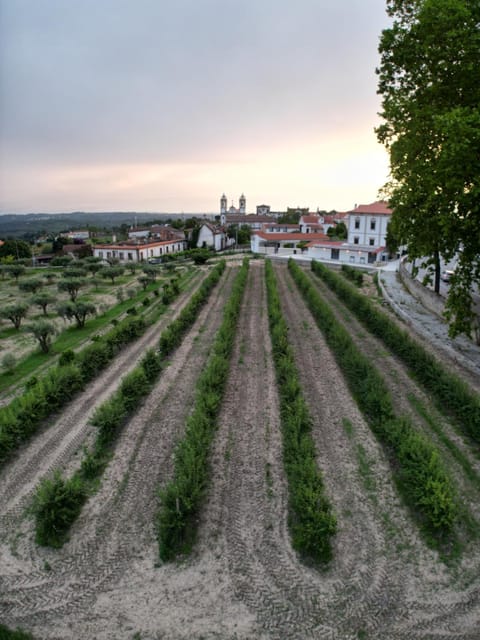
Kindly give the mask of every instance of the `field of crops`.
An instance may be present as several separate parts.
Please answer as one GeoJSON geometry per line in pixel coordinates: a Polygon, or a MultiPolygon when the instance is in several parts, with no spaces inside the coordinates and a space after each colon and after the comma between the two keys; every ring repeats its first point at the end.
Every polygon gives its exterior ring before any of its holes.
{"type": "Polygon", "coordinates": [[[132,335],[131,318],[121,319],[115,329],[60,366],[56,375],[70,382],[71,395],[56,392],[55,378],[47,386],[40,377],[36,405],[27,393],[0,409],[0,510],[0,621],[12,630],[18,627],[37,640],[232,639],[479,639],[480,620],[480,399],[477,393],[416,344],[382,308],[359,288],[337,273],[254,259],[217,264],[196,272],[154,321],[132,335]],[[50,416],[39,401],[40,391],[58,403],[50,416]],[[125,321],[129,339],[118,343],[125,321]]]}

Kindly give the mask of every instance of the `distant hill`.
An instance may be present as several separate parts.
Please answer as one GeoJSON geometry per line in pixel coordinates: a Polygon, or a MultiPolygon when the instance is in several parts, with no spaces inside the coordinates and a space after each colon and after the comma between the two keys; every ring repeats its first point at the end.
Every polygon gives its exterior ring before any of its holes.
{"type": "Polygon", "coordinates": [[[11,237],[19,237],[30,239],[35,236],[88,228],[109,229],[119,227],[123,224],[134,225],[150,224],[155,221],[162,222],[171,219],[196,216],[203,217],[203,214],[188,213],[178,214],[134,212],[73,212],[56,214],[42,213],[14,214],[6,214],[0,215],[0,238],[11,237]]]}

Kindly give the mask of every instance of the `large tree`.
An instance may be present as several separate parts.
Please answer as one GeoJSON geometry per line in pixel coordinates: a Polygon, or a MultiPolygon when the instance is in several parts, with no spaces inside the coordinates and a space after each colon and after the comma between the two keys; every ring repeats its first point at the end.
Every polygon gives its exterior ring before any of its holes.
{"type": "Polygon", "coordinates": [[[480,277],[480,0],[387,0],[387,12],[393,20],[392,26],[382,32],[379,50],[381,57],[378,90],[382,98],[382,117],[384,121],[377,129],[377,137],[388,149],[390,156],[391,179],[385,188],[393,210],[392,227],[396,238],[407,247],[410,259],[423,258],[434,276],[435,291],[439,291],[440,259],[449,260],[458,255],[458,266],[451,284],[446,305],[452,336],[462,332],[470,333],[474,316],[471,293],[480,277]]]}

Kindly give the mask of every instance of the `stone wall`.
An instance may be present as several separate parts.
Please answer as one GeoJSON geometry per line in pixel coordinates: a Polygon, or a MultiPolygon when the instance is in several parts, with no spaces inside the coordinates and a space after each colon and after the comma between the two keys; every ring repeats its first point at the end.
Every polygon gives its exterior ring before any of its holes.
{"type": "Polygon", "coordinates": [[[406,268],[404,259],[400,262],[399,273],[400,277],[404,285],[411,294],[420,301],[425,308],[443,318],[443,313],[445,302],[444,298],[421,284],[420,282],[413,278],[406,268]]]}

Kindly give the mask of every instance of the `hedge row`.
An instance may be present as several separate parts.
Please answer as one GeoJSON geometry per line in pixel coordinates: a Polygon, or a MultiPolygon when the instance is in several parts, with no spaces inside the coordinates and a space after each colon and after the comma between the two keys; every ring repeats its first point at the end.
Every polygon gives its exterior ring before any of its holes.
{"type": "Polygon", "coordinates": [[[202,283],[198,291],[194,293],[186,307],[182,310],[177,319],[172,322],[167,329],[162,332],[159,345],[161,356],[165,357],[175,349],[180,343],[186,331],[191,325],[193,321],[197,316],[201,307],[203,306],[213,288],[218,282],[226,267],[226,260],[221,260],[214,268],[202,283]]]}
{"type": "MultiPolygon", "coordinates": [[[[12,401],[9,405],[0,409],[0,464],[6,461],[15,451],[22,444],[30,437],[47,418],[64,406],[90,381],[104,369],[124,346],[135,340],[143,334],[147,326],[146,320],[141,316],[130,314],[128,318],[116,324],[113,329],[101,336],[97,336],[94,342],[79,352],[64,352],[60,357],[58,366],[50,369],[40,382],[34,376],[29,383],[26,392],[12,401]]],[[[170,303],[179,293],[180,289],[177,282],[171,281],[165,290],[164,296],[168,293],[167,299],[163,300],[164,304],[170,303]]]]}
{"type": "Polygon", "coordinates": [[[109,363],[123,346],[136,339],[143,333],[146,327],[145,321],[141,317],[125,319],[108,333],[69,358],[61,358],[59,365],[48,370],[44,377],[40,379],[32,378],[24,394],[16,398],[7,406],[0,409],[0,463],[8,459],[16,449],[28,439],[48,417],[63,407],[92,379],[109,363]]]}
{"type": "Polygon", "coordinates": [[[275,276],[269,259],[265,268],[269,320],[273,349],[273,354],[280,397],[283,440],[283,456],[285,469],[289,485],[289,526],[292,538],[292,545],[299,553],[308,558],[323,563],[328,562],[332,556],[331,538],[335,535],[337,528],[336,518],[325,492],[322,476],[317,466],[314,442],[311,435],[311,419],[304,399],[292,350],[288,342],[288,328],[282,314],[275,276]]]}
{"type": "Polygon", "coordinates": [[[35,520],[35,535],[37,544],[58,548],[65,542],[69,529],[78,516],[92,488],[92,481],[100,476],[108,463],[110,447],[128,415],[134,411],[141,399],[147,395],[161,370],[160,358],[153,350],[149,350],[138,366],[123,378],[117,391],[94,412],[91,422],[98,430],[92,451],[85,449],[80,469],[67,479],[62,478],[59,470],[55,471],[52,479],[44,479],[40,484],[33,500],[33,512],[35,520]]]}
{"type": "MultiPolygon", "coordinates": [[[[33,512],[35,519],[36,542],[41,545],[57,548],[64,544],[71,526],[78,516],[93,487],[93,482],[101,476],[109,461],[111,447],[123,425],[137,407],[140,400],[150,392],[162,369],[162,355],[151,349],[146,352],[139,365],[123,378],[117,391],[94,411],[91,422],[98,430],[92,451],[85,449],[80,468],[74,475],[64,480],[58,470],[54,474],[53,479],[45,479],[40,484],[33,502],[33,512]]],[[[213,270],[217,275],[206,278],[210,283],[217,282],[224,267],[213,270]]],[[[203,294],[202,305],[213,288],[212,284],[206,287],[200,287],[203,294]]],[[[195,306],[197,314],[189,314],[190,327],[199,313],[200,307],[197,300],[195,306]]],[[[188,328],[183,324],[184,331],[188,328]]]]}
{"type": "Polygon", "coordinates": [[[363,286],[364,279],[364,275],[363,271],[345,264],[341,264],[341,271],[344,276],[355,284],[359,287],[363,286]]]}
{"type": "Polygon", "coordinates": [[[216,419],[229,369],[230,356],[235,336],[238,316],[248,273],[248,259],[245,258],[242,267],[236,277],[231,295],[225,307],[222,323],[217,333],[208,362],[197,383],[194,409],[187,420],[185,434],[183,438],[176,447],[173,478],[160,493],[160,507],[157,517],[157,532],[160,558],[166,561],[174,559],[177,555],[188,553],[191,549],[196,536],[197,517],[209,480],[208,460],[210,447],[216,427],[216,419]]]}
{"type": "Polygon", "coordinates": [[[389,391],[383,379],[371,362],[358,349],[346,329],[339,323],[330,308],[321,298],[309,277],[290,259],[289,269],[344,374],[350,389],[377,438],[386,448],[396,481],[406,502],[423,527],[439,541],[451,531],[458,513],[457,500],[452,482],[443,465],[437,450],[430,441],[416,431],[407,418],[396,416],[389,391]]]}
{"type": "Polygon", "coordinates": [[[480,398],[470,390],[466,384],[456,376],[446,371],[437,360],[384,313],[377,308],[368,298],[358,292],[331,270],[320,263],[312,261],[312,271],[321,278],[356,315],[372,333],[380,338],[408,367],[417,381],[422,384],[426,391],[434,396],[442,408],[456,419],[461,430],[476,443],[480,443],[480,398]]]}

